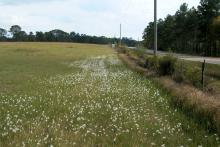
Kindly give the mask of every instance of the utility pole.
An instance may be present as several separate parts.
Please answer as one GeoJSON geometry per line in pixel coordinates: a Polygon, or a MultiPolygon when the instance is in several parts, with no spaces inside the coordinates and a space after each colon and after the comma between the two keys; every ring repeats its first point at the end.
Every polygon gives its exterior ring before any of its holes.
{"type": "Polygon", "coordinates": [[[120,48],[122,45],[122,25],[120,23],[120,48]]]}
{"type": "Polygon", "coordinates": [[[157,0],[154,0],[154,55],[157,56],[157,0]]]}

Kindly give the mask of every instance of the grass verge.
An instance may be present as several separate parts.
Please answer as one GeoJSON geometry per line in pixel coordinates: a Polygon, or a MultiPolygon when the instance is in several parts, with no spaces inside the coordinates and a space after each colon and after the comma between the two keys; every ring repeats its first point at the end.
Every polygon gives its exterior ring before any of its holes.
{"type": "Polygon", "coordinates": [[[219,100],[215,99],[214,97],[210,96],[195,88],[194,87],[187,84],[181,84],[177,83],[169,77],[162,77],[156,76],[155,72],[142,67],[138,64],[139,62],[137,58],[124,54],[119,54],[119,58],[129,67],[134,70],[152,79],[156,82],[162,87],[170,93],[173,97],[171,101],[172,105],[184,111],[186,115],[191,116],[197,121],[210,131],[215,131],[220,132],[220,104],[219,100]]]}

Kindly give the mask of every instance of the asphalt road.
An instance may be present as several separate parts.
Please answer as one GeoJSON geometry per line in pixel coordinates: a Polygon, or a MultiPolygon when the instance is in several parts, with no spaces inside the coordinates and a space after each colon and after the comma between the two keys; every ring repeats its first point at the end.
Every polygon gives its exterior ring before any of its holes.
{"type": "MultiPolygon", "coordinates": [[[[206,61],[206,63],[215,64],[216,64],[220,65],[220,58],[210,57],[208,57],[194,56],[183,54],[179,54],[173,53],[173,55],[180,59],[191,61],[204,62],[205,59],[206,61]]],[[[166,52],[158,51],[158,54],[161,55],[166,55],[170,53],[166,52]]],[[[151,50],[147,50],[147,53],[153,54],[153,51],[151,50]]]]}

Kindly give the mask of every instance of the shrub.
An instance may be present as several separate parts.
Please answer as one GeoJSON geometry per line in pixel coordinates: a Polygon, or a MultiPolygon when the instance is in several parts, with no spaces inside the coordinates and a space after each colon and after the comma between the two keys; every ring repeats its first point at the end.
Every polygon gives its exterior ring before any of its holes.
{"type": "Polygon", "coordinates": [[[195,86],[199,88],[201,88],[201,69],[198,67],[195,67],[191,68],[185,68],[187,69],[185,75],[186,75],[186,79],[190,81],[189,82],[193,84],[195,86]]]}
{"type": "Polygon", "coordinates": [[[153,57],[148,57],[146,58],[144,67],[155,71],[157,72],[159,67],[159,61],[157,57],[155,56],[151,56],[153,57]]]}
{"type": "Polygon", "coordinates": [[[174,67],[174,72],[173,77],[175,81],[180,83],[184,81],[186,79],[185,75],[186,71],[186,67],[183,61],[180,61],[176,63],[174,67]]]}
{"type": "Polygon", "coordinates": [[[145,63],[144,61],[139,59],[138,61],[137,59],[137,64],[141,67],[146,68],[145,63]]]}
{"type": "Polygon", "coordinates": [[[171,75],[173,74],[175,70],[175,65],[177,60],[178,59],[170,55],[167,56],[163,56],[165,57],[160,58],[159,63],[159,74],[162,75],[171,75]]]}
{"type": "Polygon", "coordinates": [[[192,66],[183,61],[180,61],[176,63],[174,69],[175,67],[174,75],[174,79],[178,82],[187,82],[199,88],[201,87],[201,70],[199,66],[192,66]]]}
{"type": "Polygon", "coordinates": [[[144,58],[144,56],[146,52],[147,51],[143,49],[139,49],[135,51],[137,56],[141,58],[144,58]]]}
{"type": "Polygon", "coordinates": [[[119,54],[120,53],[126,54],[128,51],[126,47],[119,47],[118,50],[119,54]]]}

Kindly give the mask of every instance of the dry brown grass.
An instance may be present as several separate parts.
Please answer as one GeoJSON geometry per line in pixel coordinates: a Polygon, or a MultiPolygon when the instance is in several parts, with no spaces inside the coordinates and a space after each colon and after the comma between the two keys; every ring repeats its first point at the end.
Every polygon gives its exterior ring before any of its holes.
{"type": "Polygon", "coordinates": [[[153,76],[155,72],[151,71],[148,70],[140,66],[138,66],[138,57],[130,56],[127,54],[119,54],[119,58],[130,68],[135,71],[141,74],[144,74],[146,76],[153,76]]]}
{"type": "Polygon", "coordinates": [[[216,129],[220,132],[220,101],[216,97],[208,95],[200,90],[197,89],[192,86],[184,84],[179,84],[175,82],[175,81],[168,77],[162,77],[158,80],[164,88],[169,91],[175,98],[173,101],[176,105],[181,107],[186,111],[187,111],[193,116],[197,117],[201,120],[205,120],[207,124],[206,125],[207,128],[216,129]]]}
{"type": "Polygon", "coordinates": [[[155,75],[154,72],[148,70],[137,65],[138,59],[124,54],[119,54],[120,59],[122,59],[126,65],[130,67],[132,69],[148,77],[153,77],[152,79],[157,83],[163,88],[169,92],[173,97],[171,101],[172,104],[176,107],[180,108],[188,115],[193,117],[198,121],[203,124],[210,130],[217,130],[220,134],[220,99],[216,96],[212,96],[207,94],[200,90],[199,90],[192,86],[187,84],[181,84],[177,83],[170,77],[160,77],[155,75]]]}

